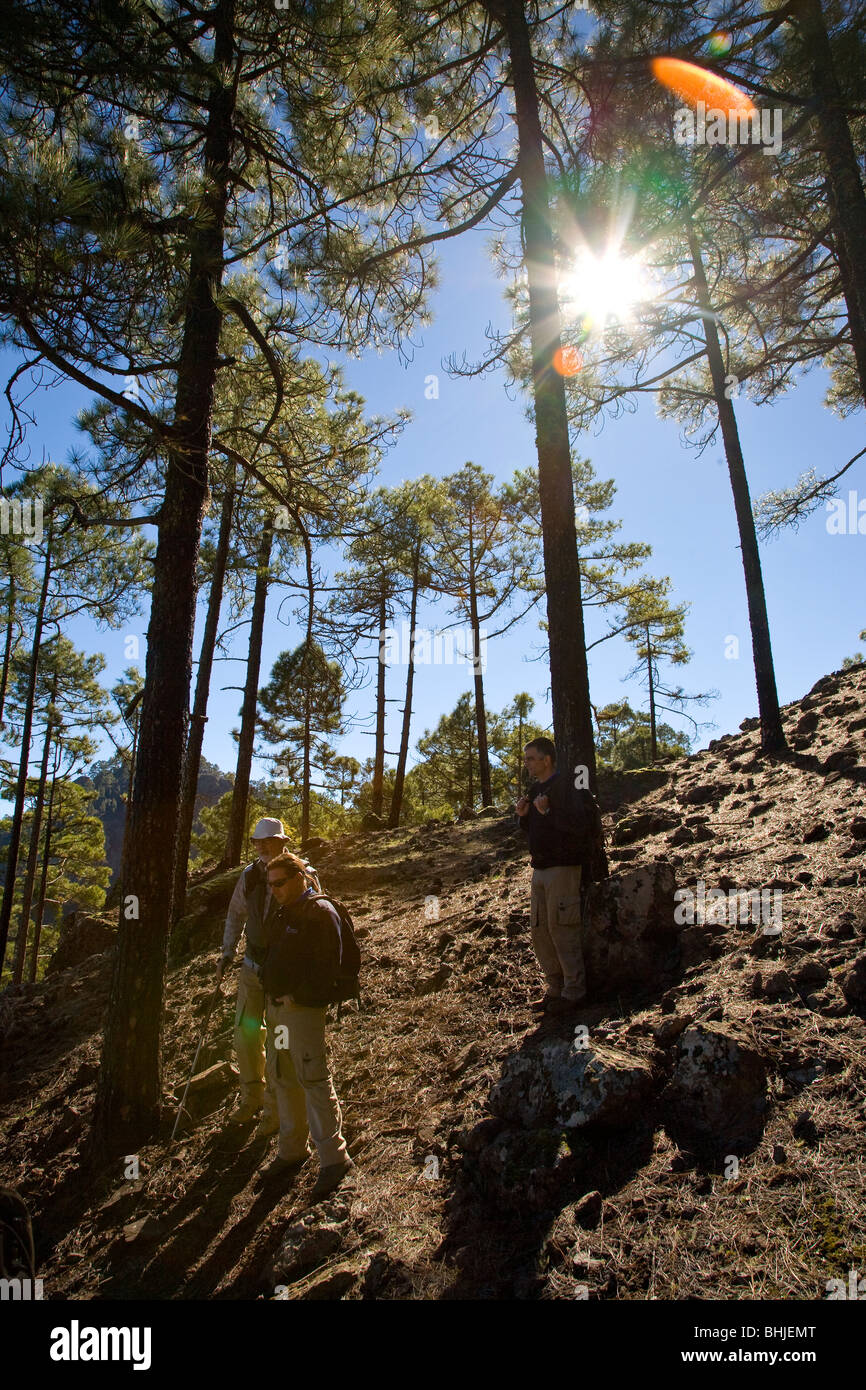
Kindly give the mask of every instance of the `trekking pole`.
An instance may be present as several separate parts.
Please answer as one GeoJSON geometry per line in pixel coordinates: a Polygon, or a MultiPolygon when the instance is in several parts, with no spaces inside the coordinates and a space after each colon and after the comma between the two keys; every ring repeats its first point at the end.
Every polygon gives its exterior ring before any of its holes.
{"type": "Polygon", "coordinates": [[[173,1143],[182,1112],[183,1112],[189,1088],[195,1072],[200,1052],[204,1042],[210,1017],[217,998],[221,993],[222,976],[221,976],[209,1001],[201,1037],[196,1050],[189,1077],[186,1084],[177,1114],[169,1143],[173,1143]]]}

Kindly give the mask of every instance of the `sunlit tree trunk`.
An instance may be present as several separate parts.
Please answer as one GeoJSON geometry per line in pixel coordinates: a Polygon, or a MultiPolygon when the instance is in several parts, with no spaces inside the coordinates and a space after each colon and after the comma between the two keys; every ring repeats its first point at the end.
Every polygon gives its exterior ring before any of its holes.
{"type": "Polygon", "coordinates": [[[268,589],[270,581],[269,565],[274,533],[270,527],[264,527],[257,556],[257,571],[252,611],[246,675],[242,707],[238,754],[225,851],[222,862],[223,869],[240,865],[246,834],[246,820],[255,736],[262,646],[268,589]]]}
{"type": "Polygon", "coordinates": [[[378,817],[382,817],[383,803],[385,743],[386,697],[386,674],[387,670],[386,655],[386,594],[383,580],[379,601],[379,622],[376,703],[376,715],[374,749],[374,761],[371,792],[371,812],[378,817]]]}
{"type": "Polygon", "coordinates": [[[48,769],[55,727],[51,714],[51,709],[56,698],[58,678],[56,671],[53,680],[34,804],[22,897],[19,928],[17,937],[13,971],[13,984],[19,985],[23,978],[26,955],[26,946],[32,902],[39,856],[39,845],[48,776],[48,769]]]}
{"type": "Polygon", "coordinates": [[[190,844],[195,813],[195,806],[209,693],[229,547],[235,493],[230,487],[223,496],[219,533],[214,558],[205,624],[202,639],[188,740],[185,755],[181,801],[178,820],[178,838],[176,855],[173,912],[175,920],[184,915],[190,844]]]}
{"type": "Polygon", "coordinates": [[[410,643],[400,744],[388,823],[389,828],[395,828],[399,825],[409,746],[411,722],[414,678],[415,631],[416,627],[418,597],[420,584],[420,541],[414,552],[409,624],[410,636],[410,643]]]}
{"type": "Polygon", "coordinates": [[[39,657],[51,571],[51,552],[52,534],[50,519],[46,536],[44,569],[31,643],[31,654],[22,725],[19,767],[9,840],[2,905],[0,905],[0,972],[4,964],[13,904],[24,811],[39,657]]]}

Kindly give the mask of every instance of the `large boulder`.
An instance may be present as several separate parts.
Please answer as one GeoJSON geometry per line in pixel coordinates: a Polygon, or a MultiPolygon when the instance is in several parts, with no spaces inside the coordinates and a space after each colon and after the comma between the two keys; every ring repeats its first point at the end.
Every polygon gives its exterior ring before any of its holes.
{"type": "Polygon", "coordinates": [[[841,988],[846,1000],[852,1007],[859,1008],[866,1004],[866,954],[861,954],[854,961],[843,977],[841,983],[841,988]]]}
{"type": "Polygon", "coordinates": [[[113,947],[116,936],[116,923],[82,912],[72,912],[63,919],[58,944],[46,967],[46,975],[54,974],[73,966],[96,954],[104,954],[113,947]]]}
{"type": "Polygon", "coordinates": [[[680,818],[676,813],[652,811],[624,817],[618,821],[614,828],[611,840],[614,846],[628,845],[634,841],[672,829],[679,824],[680,818]]]}
{"type": "Polygon", "coordinates": [[[693,784],[679,793],[679,800],[684,805],[717,805],[732,789],[732,783],[713,781],[715,782],[693,784]]]}
{"type": "Polygon", "coordinates": [[[682,1147],[697,1150],[711,1149],[731,1152],[751,1148],[760,1136],[767,1104],[767,1075],[763,1060],[746,1039],[726,1026],[696,1021],[679,1036],[677,1060],[671,1077],[661,1097],[668,1134],[682,1147]]]}
{"type": "Polygon", "coordinates": [[[551,1203],[573,1175],[576,1165],[569,1143],[564,1141],[561,1129],[548,1128],[530,1130],[507,1128],[496,1135],[475,1157],[465,1160],[475,1177],[475,1187],[496,1209],[524,1213],[528,1209],[539,1210],[551,1203]]]}
{"type": "Polygon", "coordinates": [[[681,926],[674,921],[676,882],[672,865],[664,860],[646,864],[611,876],[592,885],[587,899],[583,928],[583,944],[589,992],[595,997],[652,981],[660,971],[676,963],[681,926]]]}
{"type": "Polygon", "coordinates": [[[526,1128],[582,1129],[589,1125],[614,1128],[633,1121],[635,1108],[653,1091],[654,1075],[649,1063],[611,1047],[590,1044],[585,1034],[571,1039],[561,1039],[549,1042],[536,1051],[520,1052],[507,1059],[500,1079],[491,1090],[489,1105],[495,1116],[526,1128]]]}

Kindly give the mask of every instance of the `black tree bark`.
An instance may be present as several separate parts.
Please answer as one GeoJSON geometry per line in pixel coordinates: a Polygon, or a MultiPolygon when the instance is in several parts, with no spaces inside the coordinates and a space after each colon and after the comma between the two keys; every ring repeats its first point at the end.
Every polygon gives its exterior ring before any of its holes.
{"type": "Polygon", "coordinates": [[[519,165],[523,204],[522,220],[528,285],[537,451],[549,639],[552,707],[558,766],[570,769],[579,763],[587,767],[591,789],[596,787],[595,749],[592,725],[566,401],[563,379],[554,366],[561,343],[561,321],[556,280],[556,270],[538,98],[529,30],[523,4],[513,0],[487,6],[504,25],[508,38],[519,145],[519,165]]]}
{"type": "Polygon", "coordinates": [[[779,706],[759,550],[748,483],[733,404],[726,392],[727,387],[725,367],[705,274],[699,241],[693,224],[689,221],[688,230],[698,303],[702,310],[702,322],[715,399],[718,411],[734,500],[745,579],[761,728],[762,749],[766,752],[779,752],[787,747],[779,706]]]}
{"type": "Polygon", "coordinates": [[[223,271],[225,224],[233,140],[234,85],[229,74],[234,60],[234,0],[218,0],[213,12],[213,78],[208,97],[200,216],[190,234],[189,282],[174,411],[174,437],[167,461],[165,491],[160,513],[133,799],[130,811],[117,940],[90,1149],[95,1158],[109,1152],[132,1152],[154,1134],[159,1123],[162,1092],[161,1044],[167,940],[170,925],[177,818],[188,713],[196,600],[196,564],[208,487],[208,464],[222,316],[218,300],[223,271]]]}
{"type": "Polygon", "coordinates": [[[810,74],[813,103],[818,125],[818,136],[826,174],[826,185],[834,226],[834,239],[843,291],[848,310],[853,349],[863,393],[866,400],[866,200],[857,155],[838,82],[824,14],[820,0],[797,0],[795,11],[810,74]]]}

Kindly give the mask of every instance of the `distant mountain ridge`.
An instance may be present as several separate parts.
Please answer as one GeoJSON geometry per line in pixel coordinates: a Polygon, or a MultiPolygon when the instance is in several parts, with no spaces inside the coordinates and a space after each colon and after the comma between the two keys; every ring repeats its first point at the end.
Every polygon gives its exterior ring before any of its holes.
{"type": "MultiPolygon", "coordinates": [[[[118,753],[112,759],[92,764],[88,774],[77,779],[80,785],[95,790],[94,812],[102,821],[105,837],[106,861],[111,869],[113,885],[120,868],[126,812],[126,800],[128,784],[128,768],[118,753]]],[[[193,831],[198,834],[202,828],[199,818],[201,810],[216,803],[233,785],[233,777],[225,773],[217,766],[202,758],[199,772],[193,831]]]]}

